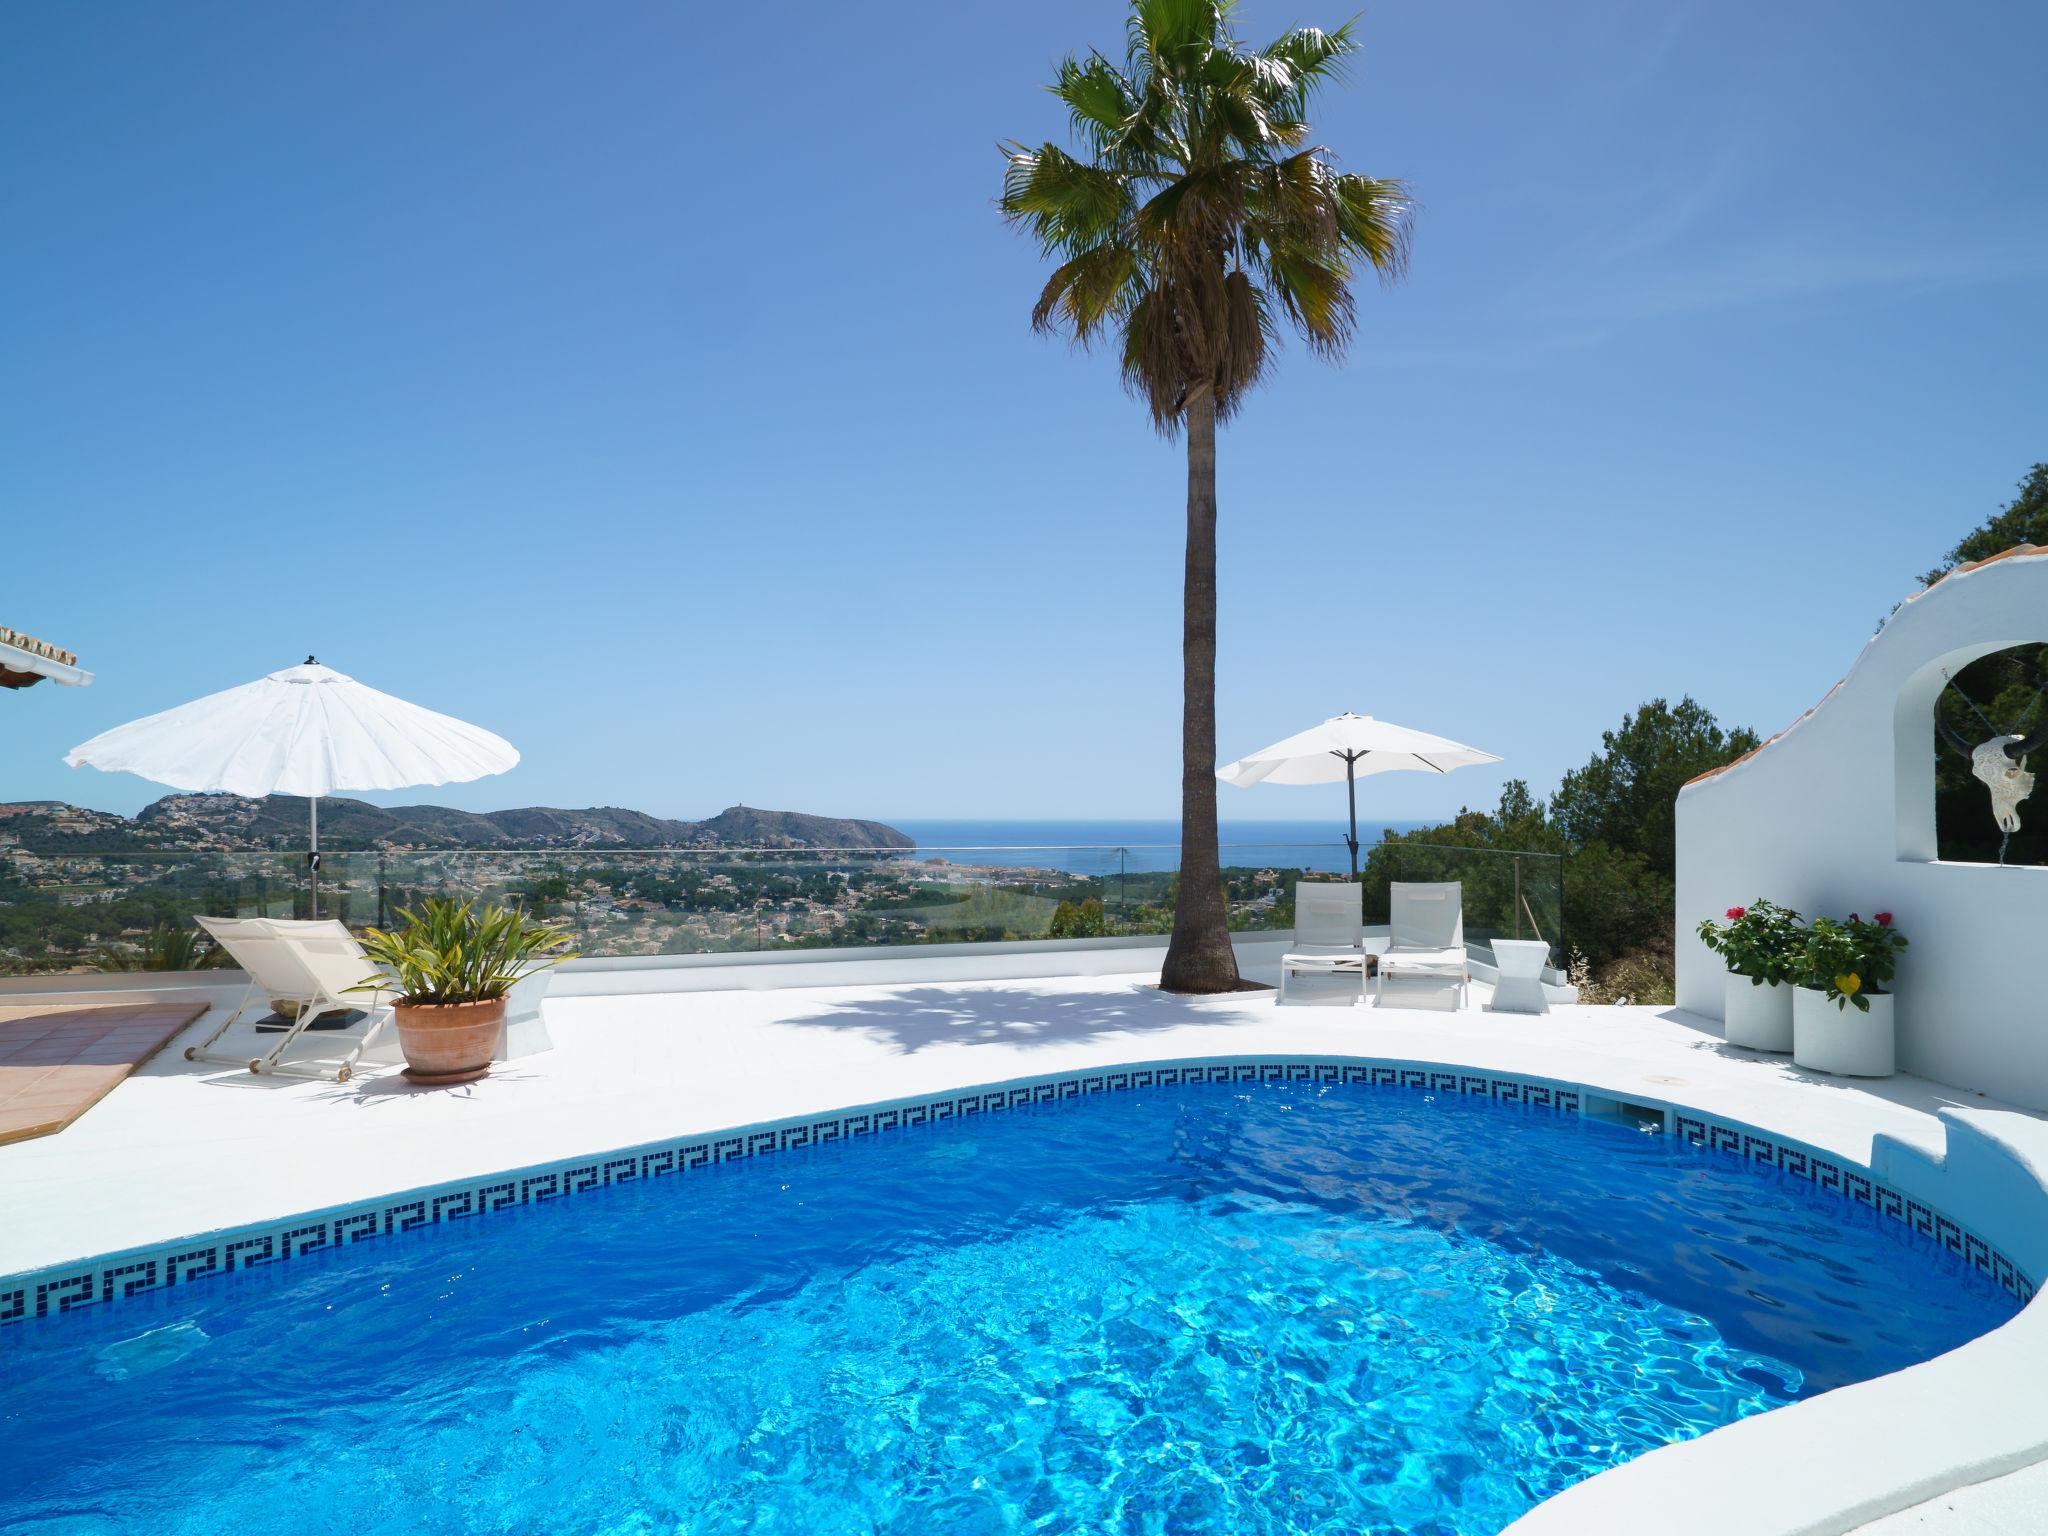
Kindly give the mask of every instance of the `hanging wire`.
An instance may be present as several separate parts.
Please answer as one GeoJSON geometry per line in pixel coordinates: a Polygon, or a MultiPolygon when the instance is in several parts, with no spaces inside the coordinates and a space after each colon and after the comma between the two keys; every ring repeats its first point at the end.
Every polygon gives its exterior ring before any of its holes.
{"type": "Polygon", "coordinates": [[[2006,734],[1998,729],[1971,698],[1956,683],[1953,675],[1944,668],[1942,672],[1947,687],[1953,689],[1985,728],[1995,736],[2006,734]]]}

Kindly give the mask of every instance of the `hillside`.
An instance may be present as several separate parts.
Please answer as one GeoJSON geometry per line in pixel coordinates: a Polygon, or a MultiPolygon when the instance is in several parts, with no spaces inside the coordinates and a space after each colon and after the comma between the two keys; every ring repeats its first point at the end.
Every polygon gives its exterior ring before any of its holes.
{"type": "MultiPolygon", "coordinates": [[[[324,798],[320,804],[321,847],[335,851],[376,848],[608,848],[715,847],[907,848],[915,845],[905,834],[878,822],[734,806],[703,822],[670,820],[619,807],[572,809],[531,807],[479,813],[432,805],[382,807],[347,798],[324,798]]],[[[0,845],[34,853],[138,852],[197,849],[240,851],[303,848],[306,839],[307,805],[303,798],[279,795],[257,800],[228,795],[177,794],[163,797],[132,818],[53,802],[0,803],[0,845]]]]}

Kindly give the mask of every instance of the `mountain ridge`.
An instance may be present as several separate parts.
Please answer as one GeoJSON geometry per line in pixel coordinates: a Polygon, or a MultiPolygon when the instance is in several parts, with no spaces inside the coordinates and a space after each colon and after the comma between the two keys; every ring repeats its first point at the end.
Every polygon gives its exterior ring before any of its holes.
{"type": "MultiPolygon", "coordinates": [[[[385,848],[654,848],[739,847],[889,849],[916,846],[906,834],[879,821],[733,806],[704,821],[673,820],[622,807],[561,808],[536,806],[481,813],[428,804],[384,807],[342,796],[320,801],[321,847],[336,852],[385,848]]],[[[307,802],[303,797],[276,795],[259,800],[224,794],[172,794],[151,803],[132,818],[51,801],[0,803],[0,845],[31,853],[101,853],[204,850],[259,851],[304,849],[307,836],[307,802]]]]}

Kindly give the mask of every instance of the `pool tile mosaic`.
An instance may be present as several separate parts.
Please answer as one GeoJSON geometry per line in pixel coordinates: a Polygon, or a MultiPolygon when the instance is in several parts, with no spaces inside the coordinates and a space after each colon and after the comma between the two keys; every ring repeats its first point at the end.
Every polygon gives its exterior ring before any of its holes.
{"type": "MultiPolygon", "coordinates": [[[[616,1184],[666,1177],[738,1159],[810,1147],[956,1118],[1000,1112],[1096,1094],[1209,1083],[1360,1084],[1493,1100],[1574,1115],[1582,1109],[1581,1089],[1569,1084],[1414,1064],[1296,1058],[1168,1063],[1076,1072],[671,1141],[379,1198],[371,1202],[0,1279],[0,1326],[58,1315],[358,1243],[601,1190],[616,1184]]],[[[1807,1148],[1687,1112],[1673,1112],[1674,1133],[1704,1147],[1768,1164],[1890,1216],[1935,1240],[2025,1302],[2034,1294],[2031,1280],[1981,1238],[1870,1177],[1867,1171],[1829,1159],[1807,1148]]]]}

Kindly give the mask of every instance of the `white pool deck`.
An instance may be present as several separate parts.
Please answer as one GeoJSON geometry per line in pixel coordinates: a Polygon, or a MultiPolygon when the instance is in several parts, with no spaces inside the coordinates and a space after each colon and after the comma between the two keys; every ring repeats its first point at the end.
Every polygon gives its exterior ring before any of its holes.
{"type": "Polygon", "coordinates": [[[63,1134],[0,1147],[0,1194],[13,1218],[0,1227],[0,1275],[472,1176],[702,1132],[1074,1069],[1204,1056],[1344,1054],[1490,1068],[1579,1082],[1631,1099],[1672,1099],[1806,1141],[1861,1164],[1877,1132],[1940,1152],[1939,1107],[1993,1110],[1986,1100],[1906,1077],[1856,1088],[1723,1047],[1711,1021],[1647,1009],[1561,1007],[1545,1017],[1387,1007],[1277,1006],[1270,992],[1198,1000],[1161,993],[1148,975],[549,999],[546,1015],[555,1050],[499,1065],[487,1080],[453,1089],[418,1089],[389,1066],[373,1066],[348,1085],[266,1077],[181,1059],[182,1045],[212,1026],[204,1018],[63,1134]]]}
{"type": "MultiPolygon", "coordinates": [[[[286,1080],[184,1062],[181,1046],[213,1023],[201,1020],[64,1133],[0,1148],[0,1274],[9,1274],[464,1178],[703,1132],[1080,1069],[1204,1057],[1344,1056],[1434,1063],[1573,1082],[1625,1100],[1687,1106],[1869,1165],[1877,1136],[1914,1149],[1937,1174],[1955,1123],[1976,1127],[2027,1167],[2048,1171],[2048,1121],[1913,1076],[1855,1085],[1724,1046],[1717,1023],[1673,1010],[1562,1006],[1543,1017],[1407,1007],[1277,1006],[1270,991],[1194,1000],[1158,992],[1154,973],[550,998],[545,1018],[556,1049],[500,1065],[487,1080],[457,1088],[417,1089],[389,1067],[369,1067],[351,1084],[286,1080]]],[[[2048,1395],[2029,1385],[2025,1410],[2009,1404],[2020,1373],[2048,1363],[2048,1324],[2034,1307],[2000,1331],[1925,1366],[1737,1425],[1619,1469],[1637,1482],[1550,1517],[1548,1504],[1516,1527],[1537,1533],[1628,1529],[1655,1503],[1661,1531],[1846,1532],[1880,1516],[1924,1521],[1881,1530],[1991,1531],[1971,1509],[2039,1508],[2035,1484],[2017,1499],[1938,1497],[2048,1459],[2048,1395]],[[1702,1447],[1779,1420],[1799,1433],[1758,1439],[1739,1453],[1763,1481],[1712,1521],[1684,1506],[1696,1481],[1718,1490],[1730,1477],[1702,1447]],[[1781,1520],[1771,1482],[1789,1477],[1807,1487],[1781,1520]],[[1841,1446],[1863,1441],[1881,1469],[1841,1466],[1841,1446]],[[1864,1415],[1827,1415],[1826,1404],[1863,1393],[1864,1415]],[[1941,1408],[1937,1429],[1897,1422],[1926,1415],[1941,1408]],[[1911,1379],[1905,1397],[1880,1390],[1911,1379]],[[1783,1443],[1798,1459],[1776,1467],[1783,1443]]]]}

